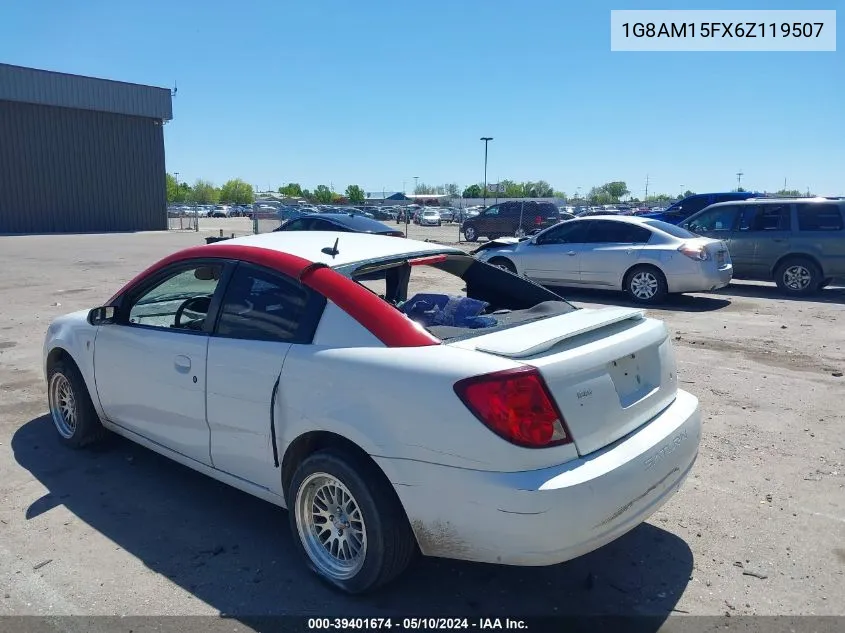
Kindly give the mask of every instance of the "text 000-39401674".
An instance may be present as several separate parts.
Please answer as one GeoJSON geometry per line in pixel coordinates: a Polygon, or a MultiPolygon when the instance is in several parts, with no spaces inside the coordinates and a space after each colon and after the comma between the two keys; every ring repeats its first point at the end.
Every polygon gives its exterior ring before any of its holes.
{"type": "Polygon", "coordinates": [[[611,51],[836,51],[836,12],[832,10],[766,10],[762,11],[740,10],[710,11],[611,11],[611,51]]]}

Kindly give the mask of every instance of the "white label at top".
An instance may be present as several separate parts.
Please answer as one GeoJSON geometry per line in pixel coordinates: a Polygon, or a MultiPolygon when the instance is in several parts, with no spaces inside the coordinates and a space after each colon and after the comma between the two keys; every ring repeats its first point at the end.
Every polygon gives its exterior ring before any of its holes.
{"type": "Polygon", "coordinates": [[[836,51],[836,10],[612,10],[611,15],[611,51],[755,51],[759,52],[788,51],[836,51]]]}

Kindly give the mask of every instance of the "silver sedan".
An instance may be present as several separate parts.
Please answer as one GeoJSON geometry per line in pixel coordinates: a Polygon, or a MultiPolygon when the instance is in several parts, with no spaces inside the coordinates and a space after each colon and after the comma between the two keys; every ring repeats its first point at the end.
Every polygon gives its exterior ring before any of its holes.
{"type": "Polygon", "coordinates": [[[526,239],[504,238],[485,243],[473,253],[477,258],[545,285],[626,291],[634,301],[646,304],[660,303],[670,293],[711,291],[727,286],[733,277],[733,266],[727,246],[720,240],[703,238],[677,226],[656,220],[631,216],[588,216],[563,222],[526,239]]]}

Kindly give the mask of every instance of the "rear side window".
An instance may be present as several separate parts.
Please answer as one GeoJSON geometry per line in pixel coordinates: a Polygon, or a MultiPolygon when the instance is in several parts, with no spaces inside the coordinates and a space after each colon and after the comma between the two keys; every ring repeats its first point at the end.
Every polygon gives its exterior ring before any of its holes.
{"type": "Polygon", "coordinates": [[[642,221],[644,224],[657,229],[674,237],[685,239],[691,239],[696,237],[693,233],[679,226],[673,225],[669,223],[657,220],[650,219],[642,221]]]}
{"type": "Polygon", "coordinates": [[[651,230],[625,222],[620,222],[601,220],[592,222],[590,228],[587,239],[587,243],[614,243],[637,244],[647,243],[651,236],[651,230]]]}
{"type": "Polygon", "coordinates": [[[224,296],[216,331],[217,336],[240,339],[286,342],[301,342],[300,332],[307,328],[303,323],[309,296],[308,292],[292,280],[287,280],[276,274],[243,263],[238,266],[229,283],[224,296]]]}
{"type": "Polygon", "coordinates": [[[842,211],[838,205],[832,204],[807,203],[797,205],[798,227],[800,231],[839,231],[843,230],[843,222],[842,211]]]}
{"type": "Polygon", "coordinates": [[[743,206],[743,208],[738,229],[742,231],[762,232],[765,231],[780,231],[789,230],[790,226],[790,204],[762,204],[760,205],[751,205],[743,206]]]}

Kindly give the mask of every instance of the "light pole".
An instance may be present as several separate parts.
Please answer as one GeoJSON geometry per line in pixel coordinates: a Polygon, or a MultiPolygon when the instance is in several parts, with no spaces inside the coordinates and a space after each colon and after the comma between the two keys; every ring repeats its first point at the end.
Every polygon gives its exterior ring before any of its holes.
{"type": "Polygon", "coordinates": [[[484,164],[484,177],[483,200],[483,206],[486,207],[487,180],[487,173],[488,151],[488,145],[489,141],[493,140],[493,137],[482,137],[479,139],[485,143],[484,164]]]}
{"type": "Polygon", "coordinates": [[[680,186],[680,192],[679,199],[683,199],[684,187],[686,185],[682,184],[680,186]]]}

